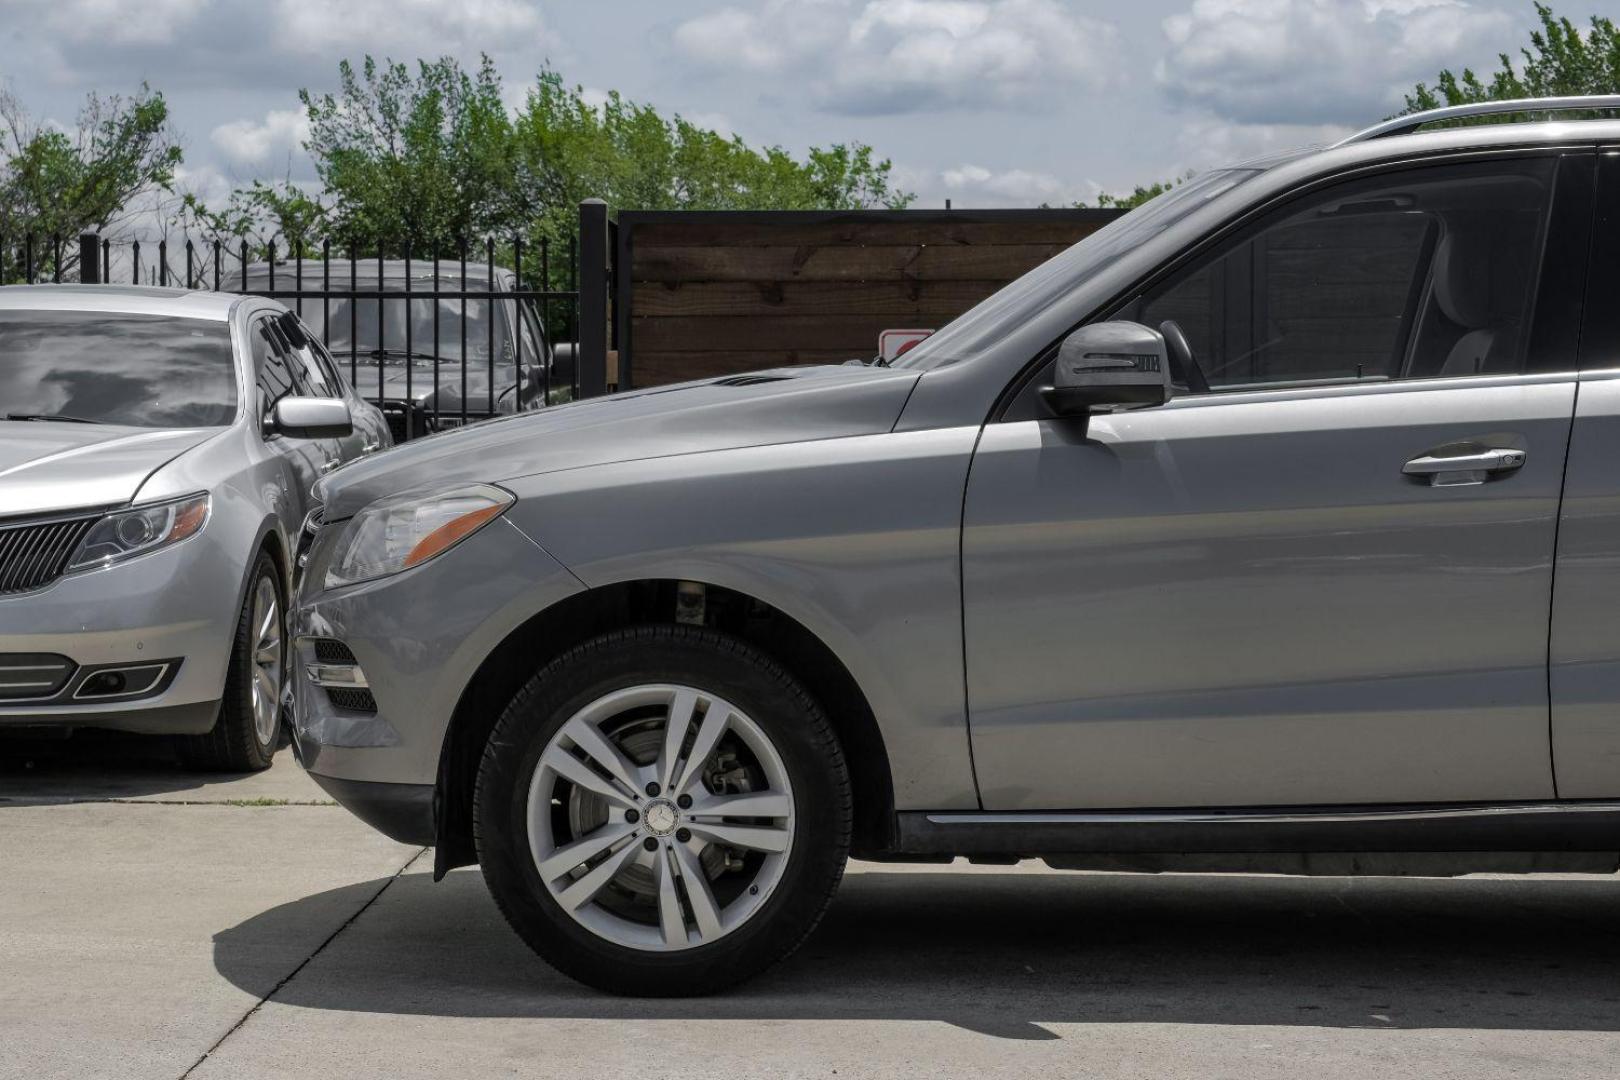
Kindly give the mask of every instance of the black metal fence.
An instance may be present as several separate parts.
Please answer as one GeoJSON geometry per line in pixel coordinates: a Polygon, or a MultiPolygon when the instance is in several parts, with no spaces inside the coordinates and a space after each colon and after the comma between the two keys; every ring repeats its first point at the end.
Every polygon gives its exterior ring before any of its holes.
{"type": "Polygon", "coordinates": [[[144,284],[274,297],[303,318],[359,392],[385,411],[397,442],[504,413],[529,410],[606,391],[608,281],[605,267],[593,272],[593,253],[609,249],[605,205],[591,202],[581,207],[581,234],[559,251],[545,238],[530,246],[521,239],[462,241],[451,250],[416,253],[410,246],[335,237],[311,247],[239,240],[117,241],[86,232],[69,248],[60,236],[0,243],[0,280],[144,284]],[[581,290],[582,272],[599,286],[581,290]]]}

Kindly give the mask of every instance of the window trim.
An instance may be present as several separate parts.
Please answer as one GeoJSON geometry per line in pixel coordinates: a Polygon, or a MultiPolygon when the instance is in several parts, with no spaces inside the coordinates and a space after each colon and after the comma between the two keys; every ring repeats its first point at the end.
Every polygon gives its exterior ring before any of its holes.
{"type": "MultiPolygon", "coordinates": [[[[1597,183],[1586,286],[1588,297],[1620,297],[1620,144],[1607,143],[1599,146],[1597,152],[1597,183]]],[[[1579,371],[1584,372],[1620,372],[1620,304],[1610,303],[1585,303],[1579,345],[1579,371]]]]}
{"type": "MultiPolygon", "coordinates": [[[[1543,296],[1548,290],[1549,268],[1575,272],[1580,287],[1574,290],[1576,307],[1582,306],[1590,257],[1573,269],[1552,257],[1560,229],[1587,228],[1597,208],[1596,178],[1601,144],[1588,142],[1529,147],[1475,149],[1376,162],[1315,178],[1251,206],[1194,241],[1101,304],[1041,350],[1009,381],[993,404],[985,423],[1019,422],[1053,419],[1041,406],[1035,384],[1039,375],[1053,363],[1062,340],[1082,326],[1108,318],[1160,283],[1286,205],[1341,184],[1440,166],[1540,158],[1555,158],[1552,200],[1548,215],[1529,330],[1531,351],[1542,342],[1543,296]],[[1583,183],[1579,171],[1565,166],[1569,160],[1584,158],[1591,163],[1583,183]],[[1580,215],[1581,206],[1565,207],[1572,196],[1585,202],[1586,215],[1580,215]],[[1007,415],[1028,402],[1032,407],[1007,415]]],[[[1568,354],[1564,363],[1547,363],[1500,376],[1508,379],[1576,370],[1579,331],[1584,319],[1576,317],[1563,344],[1568,354]]],[[[1235,394],[1291,394],[1311,384],[1307,382],[1258,390],[1239,386],[1171,400],[1223,403],[1235,394]]],[[[1382,386],[1396,384],[1445,389],[1459,380],[1452,375],[1381,381],[1360,380],[1361,385],[1382,386]]],[[[1476,384],[1485,376],[1460,377],[1476,384]]]]}
{"type": "Polygon", "coordinates": [[[262,337],[270,351],[279,357],[290,375],[289,388],[291,392],[269,400],[261,383],[262,367],[257,358],[252,356],[250,336],[250,359],[254,359],[253,382],[253,396],[260,404],[257,413],[256,423],[262,437],[268,440],[281,438],[280,433],[265,434],[266,420],[277,402],[288,396],[299,396],[298,372],[292,370],[288,350],[292,347],[286,341],[276,325],[277,313],[274,309],[263,309],[251,315],[249,323],[249,334],[262,337]]]}

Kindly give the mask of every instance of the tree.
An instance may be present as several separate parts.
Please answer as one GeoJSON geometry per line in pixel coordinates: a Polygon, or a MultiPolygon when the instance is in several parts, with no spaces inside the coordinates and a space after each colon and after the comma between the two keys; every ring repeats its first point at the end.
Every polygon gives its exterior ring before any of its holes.
{"type": "Polygon", "coordinates": [[[600,106],[587,102],[580,87],[567,85],[558,73],[548,68],[539,74],[513,124],[515,179],[511,218],[524,235],[563,244],[575,230],[577,203],[586,198],[602,198],[613,208],[727,210],[904,208],[916,197],[891,185],[889,160],[876,160],[871,147],[856,142],[811,149],[802,161],[778,145],[755,150],[736,135],[725,136],[676,115],[667,119],[652,106],[640,104],[612,92],[600,106]]]}
{"type": "Polygon", "coordinates": [[[405,64],[379,63],[367,56],[358,75],[347,60],[340,65],[340,94],[315,97],[307,89],[299,92],[312,130],[307,146],[330,204],[309,204],[296,188],[258,186],[243,202],[312,228],[309,212],[325,222],[336,239],[385,237],[392,245],[451,254],[460,240],[503,228],[514,176],[511,156],[512,128],[501,94],[499,77],[487,56],[475,73],[464,72],[454,60],[419,61],[414,79],[405,64]]]}
{"type": "Polygon", "coordinates": [[[616,209],[746,209],[904,207],[915,198],[890,184],[890,163],[859,142],[811,149],[802,160],[777,145],[762,149],[612,93],[598,105],[548,67],[540,72],[518,110],[507,110],[499,74],[487,57],[469,74],[452,57],[408,66],[366,57],[359,70],[344,62],[337,94],[300,93],[312,132],[306,145],[324,191],[316,194],[288,181],[239,189],[223,209],[189,203],[191,219],[218,237],[251,236],[260,255],[273,237],[281,250],[327,236],[342,250],[357,242],[369,253],[402,254],[407,243],[416,256],[454,256],[461,241],[492,235],[502,239],[501,258],[509,258],[508,237],[534,243],[545,237],[558,247],[553,284],[565,284],[562,247],[576,230],[578,202],[597,196],[616,209]]]}
{"type": "Polygon", "coordinates": [[[176,168],[182,163],[182,152],[169,123],[168,107],[162,96],[145,85],[132,97],[89,95],[72,132],[36,123],[15,96],[0,93],[0,268],[0,280],[17,281],[57,272],[53,236],[62,238],[60,270],[64,276],[75,276],[78,262],[77,235],[82,231],[116,232],[153,197],[172,193],[176,168]],[[34,237],[32,265],[28,265],[29,236],[34,237]]]}
{"type": "Polygon", "coordinates": [[[1522,62],[1517,68],[1508,52],[1499,55],[1500,66],[1487,83],[1466,67],[1460,76],[1448,69],[1438,75],[1434,89],[1420,82],[1406,98],[1405,114],[1441,107],[1481,102],[1557,96],[1620,93],[1620,30],[1611,18],[1592,16],[1589,32],[1584,34],[1567,18],[1556,16],[1549,5],[1536,3],[1541,28],[1531,33],[1530,46],[1519,50],[1522,62]]]}

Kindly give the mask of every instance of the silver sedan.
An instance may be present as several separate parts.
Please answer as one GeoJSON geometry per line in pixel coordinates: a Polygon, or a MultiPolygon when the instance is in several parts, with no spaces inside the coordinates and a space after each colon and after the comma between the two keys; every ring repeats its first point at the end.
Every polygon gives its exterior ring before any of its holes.
{"type": "Polygon", "coordinates": [[[356,396],[320,345],[280,303],[254,297],[138,287],[34,286],[0,288],[0,658],[0,727],[93,727],[178,735],[185,759],[199,769],[248,770],[266,767],[278,741],[288,668],[285,626],[294,544],[314,481],[338,465],[390,443],[382,414],[356,396]]]}

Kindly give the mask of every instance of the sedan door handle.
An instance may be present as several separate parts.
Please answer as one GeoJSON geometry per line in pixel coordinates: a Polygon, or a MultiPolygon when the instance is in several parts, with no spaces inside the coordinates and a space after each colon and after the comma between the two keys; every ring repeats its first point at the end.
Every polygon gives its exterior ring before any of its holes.
{"type": "Polygon", "coordinates": [[[1527,458],[1527,451],[1510,448],[1492,448],[1471,453],[1456,455],[1423,455],[1410,460],[1403,466],[1402,473],[1412,476],[1427,476],[1432,486],[1458,486],[1484,483],[1490,474],[1515,470],[1523,466],[1527,458]]]}

